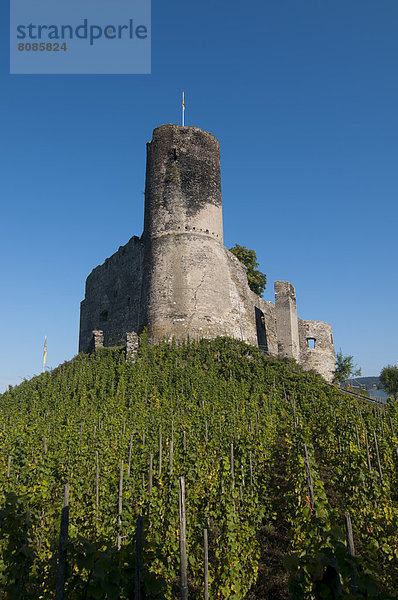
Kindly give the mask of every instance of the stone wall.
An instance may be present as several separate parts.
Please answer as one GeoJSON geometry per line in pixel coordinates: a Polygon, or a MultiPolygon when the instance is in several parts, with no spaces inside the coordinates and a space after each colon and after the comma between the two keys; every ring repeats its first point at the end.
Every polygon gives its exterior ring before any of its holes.
{"type": "Polygon", "coordinates": [[[87,352],[92,344],[92,330],[102,330],[104,337],[104,346],[121,345],[125,343],[127,331],[138,331],[141,326],[141,308],[143,247],[139,238],[134,236],[126,245],[121,248],[101,265],[95,268],[88,277],[86,281],[85,299],[81,302],[79,351],[87,352]]]}
{"type": "Polygon", "coordinates": [[[136,332],[126,332],[126,355],[130,358],[132,362],[135,362],[136,358],[139,348],[140,338],[136,332]]]}
{"type": "Polygon", "coordinates": [[[230,287],[231,302],[235,305],[237,312],[235,319],[239,324],[239,328],[235,328],[234,337],[253,345],[257,345],[269,354],[278,355],[275,313],[275,305],[271,302],[266,301],[250,290],[247,280],[246,268],[237,258],[234,254],[225,249],[229,264],[229,271],[231,280],[230,287]]]}
{"type": "Polygon", "coordinates": [[[277,333],[278,345],[278,354],[282,356],[299,360],[300,351],[299,342],[298,322],[295,289],[289,282],[281,281],[275,281],[275,309],[277,333]]]}
{"type": "MultiPolygon", "coordinates": [[[[278,346],[275,304],[269,301],[265,301],[252,292],[253,296],[253,303],[256,308],[261,311],[260,318],[264,323],[265,328],[266,346],[266,353],[270,355],[277,356],[278,354],[278,346]]],[[[257,344],[261,347],[261,343],[257,344]]]]}
{"type": "Polygon", "coordinates": [[[300,345],[300,363],[305,370],[312,370],[320,374],[329,382],[333,381],[336,364],[335,353],[331,326],[327,323],[323,322],[299,319],[298,323],[299,327],[300,345]]]}

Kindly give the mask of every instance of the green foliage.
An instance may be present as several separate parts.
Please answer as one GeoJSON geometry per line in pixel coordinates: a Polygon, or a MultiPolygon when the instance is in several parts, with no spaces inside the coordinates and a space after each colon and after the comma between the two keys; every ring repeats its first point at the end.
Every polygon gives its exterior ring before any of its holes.
{"type": "Polygon", "coordinates": [[[291,598],[393,598],[398,578],[398,549],[396,544],[398,471],[396,463],[398,405],[392,401],[383,408],[360,399],[347,397],[313,373],[299,373],[297,365],[264,356],[257,348],[226,338],[149,346],[144,335],[135,364],[127,360],[123,349],[101,349],[91,356],[81,355],[69,363],[27,381],[0,396],[0,598],[53,599],[56,579],[60,520],[65,482],[70,484],[70,521],[67,554],[66,598],[123,599],[134,597],[137,516],[144,516],[142,592],[144,598],[170,599],[179,597],[179,529],[178,478],[183,475],[186,483],[187,551],[191,599],[203,597],[203,528],[208,529],[210,598],[244,600],[256,581],[261,563],[259,537],[262,528],[284,526],[290,546],[285,548],[291,598]],[[351,513],[357,557],[349,556],[344,533],[344,511],[351,513]],[[309,499],[303,455],[304,442],[309,452],[315,501],[309,499]],[[117,523],[120,461],[124,462],[121,524],[117,523]],[[152,489],[148,480],[151,454],[153,465],[152,489]],[[383,477],[378,471],[376,439],[383,477]],[[99,469],[97,506],[96,472],[97,457],[99,469]],[[120,551],[117,547],[118,535],[122,540],[120,551]]]}
{"type": "Polygon", "coordinates": [[[237,244],[229,250],[246,266],[248,283],[251,290],[258,295],[261,296],[266,288],[267,279],[266,275],[257,269],[258,265],[256,252],[243,246],[237,244]]]}
{"type": "Polygon", "coordinates": [[[396,401],[398,398],[398,365],[388,365],[381,370],[380,377],[380,381],[384,386],[387,392],[393,396],[396,401]]]}
{"type": "Polygon", "coordinates": [[[34,562],[35,554],[32,545],[32,541],[30,518],[30,513],[26,510],[22,501],[12,492],[6,495],[3,506],[0,511],[0,537],[2,540],[2,574],[3,590],[7,595],[7,599],[34,598],[34,586],[29,584],[30,574],[34,562]]]}
{"type": "Polygon", "coordinates": [[[334,378],[336,383],[341,383],[351,377],[357,377],[361,375],[361,369],[354,366],[354,359],[352,355],[344,356],[341,350],[336,354],[336,365],[335,376],[334,378]]]}

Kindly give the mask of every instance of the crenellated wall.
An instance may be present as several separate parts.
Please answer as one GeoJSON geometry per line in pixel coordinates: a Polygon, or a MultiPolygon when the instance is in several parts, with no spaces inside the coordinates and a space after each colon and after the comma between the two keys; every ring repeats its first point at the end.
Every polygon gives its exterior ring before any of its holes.
{"type": "Polygon", "coordinates": [[[85,298],[81,304],[79,351],[86,352],[102,343],[106,346],[125,344],[136,347],[137,335],[147,326],[150,342],[174,338],[214,338],[218,336],[230,336],[258,346],[268,354],[294,358],[306,368],[316,370],[330,382],[335,366],[335,358],[330,326],[325,323],[298,320],[295,289],[289,282],[275,281],[275,303],[265,301],[250,290],[244,265],[223,246],[223,234],[219,143],[214,136],[195,127],[164,125],[154,130],[152,141],[147,143],[147,160],[144,231],[141,238],[134,237],[87,277],[85,298]],[[314,348],[308,346],[309,338],[315,339],[314,348]]]}

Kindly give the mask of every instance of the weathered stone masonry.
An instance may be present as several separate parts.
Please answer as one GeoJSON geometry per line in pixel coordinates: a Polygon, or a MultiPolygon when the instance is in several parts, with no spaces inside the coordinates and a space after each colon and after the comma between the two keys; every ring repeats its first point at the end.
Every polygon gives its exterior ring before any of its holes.
{"type": "Polygon", "coordinates": [[[85,298],[81,304],[79,351],[86,352],[101,344],[108,346],[125,344],[136,347],[136,336],[146,326],[151,342],[173,338],[231,336],[259,346],[269,354],[294,358],[306,368],[317,371],[330,381],[336,365],[331,327],[326,323],[298,319],[294,287],[288,282],[275,282],[275,304],[258,297],[248,287],[245,266],[223,246],[223,233],[219,144],[214,136],[195,127],[164,125],[154,130],[152,141],[147,144],[147,160],[144,231],[141,238],[134,237],[101,265],[95,268],[87,279],[85,298]]]}

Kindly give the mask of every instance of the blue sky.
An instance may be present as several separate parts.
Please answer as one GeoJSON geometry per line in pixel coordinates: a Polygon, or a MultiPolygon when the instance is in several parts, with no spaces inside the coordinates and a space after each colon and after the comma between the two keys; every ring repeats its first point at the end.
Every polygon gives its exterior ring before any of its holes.
{"type": "Polygon", "coordinates": [[[273,300],[273,280],[290,280],[296,287],[300,318],[330,321],[333,328],[336,349],[352,355],[364,375],[377,375],[385,364],[398,362],[397,275],[398,105],[398,3],[394,0],[249,0],[244,3],[203,0],[199,3],[154,0],[152,7],[152,75],[9,75],[8,7],[1,3],[0,103],[1,117],[0,155],[1,195],[0,391],[40,372],[44,335],[48,335],[48,367],[54,367],[77,354],[79,313],[86,275],[132,236],[142,234],[145,169],[145,144],[156,125],[180,121],[180,94],[186,90],[186,123],[212,132],[221,142],[225,245],[239,243],[255,249],[269,282],[264,298],[273,300]]]}

